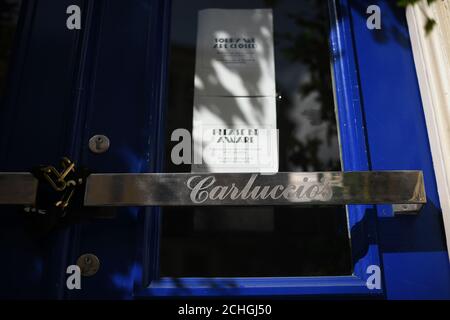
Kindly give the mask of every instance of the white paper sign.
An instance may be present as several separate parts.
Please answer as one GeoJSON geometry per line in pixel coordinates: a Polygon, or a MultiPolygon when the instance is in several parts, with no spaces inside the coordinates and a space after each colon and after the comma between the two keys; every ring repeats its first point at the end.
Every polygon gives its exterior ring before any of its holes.
{"type": "Polygon", "coordinates": [[[278,140],[276,126],[275,76],[274,59],[272,9],[239,10],[219,9],[207,9],[199,12],[197,42],[193,130],[194,152],[201,155],[202,164],[193,165],[192,172],[278,172],[278,140]]]}
{"type": "Polygon", "coordinates": [[[198,30],[197,39],[195,88],[198,95],[219,96],[275,96],[275,74],[273,40],[272,9],[235,10],[223,9],[207,9],[199,12],[198,19],[198,30]]]}

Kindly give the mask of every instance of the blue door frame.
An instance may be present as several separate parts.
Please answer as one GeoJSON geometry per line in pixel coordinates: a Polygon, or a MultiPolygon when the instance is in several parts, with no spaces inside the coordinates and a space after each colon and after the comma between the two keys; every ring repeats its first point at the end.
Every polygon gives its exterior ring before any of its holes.
{"type": "MultiPolygon", "coordinates": [[[[0,297],[66,298],[108,298],[125,299],[186,295],[209,296],[356,296],[380,298],[450,298],[450,271],[442,220],[422,107],[404,13],[387,0],[330,0],[331,24],[330,42],[344,171],[415,169],[424,171],[428,203],[418,217],[393,217],[388,206],[352,206],[348,208],[354,266],[354,276],[305,278],[223,279],[157,279],[160,213],[158,208],[116,208],[114,219],[95,219],[56,231],[39,240],[28,237],[23,228],[23,218],[15,208],[0,208],[5,219],[1,226],[0,253],[12,258],[0,267],[3,275],[0,281],[0,297]],[[101,259],[101,267],[96,276],[82,279],[82,290],[65,290],[66,266],[75,263],[78,256],[89,251],[101,259]],[[366,7],[375,2],[382,8],[383,30],[373,31],[366,29],[366,7]],[[366,286],[367,266],[380,265],[383,275],[382,290],[369,290],[366,286]]],[[[24,171],[37,164],[57,162],[65,154],[96,172],[149,172],[162,171],[164,143],[165,103],[170,17],[170,1],[156,0],[77,0],[30,0],[24,4],[6,98],[1,108],[0,171],[24,171]],[[66,7],[73,4],[80,5],[83,13],[82,31],[70,31],[65,28],[66,7]],[[98,133],[107,135],[113,141],[107,154],[94,155],[88,151],[87,142],[91,136],[98,133]]]]}

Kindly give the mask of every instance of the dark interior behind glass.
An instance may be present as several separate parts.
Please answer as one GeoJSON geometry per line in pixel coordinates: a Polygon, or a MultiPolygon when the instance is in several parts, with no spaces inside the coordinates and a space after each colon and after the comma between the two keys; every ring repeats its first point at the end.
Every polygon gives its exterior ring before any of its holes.
{"type": "MultiPolygon", "coordinates": [[[[274,19],[275,63],[277,94],[277,122],[280,136],[279,153],[279,171],[340,171],[341,169],[332,84],[328,41],[329,23],[327,0],[216,0],[212,1],[202,0],[189,1],[173,0],[172,10],[167,121],[168,138],[172,131],[178,128],[192,129],[197,17],[198,10],[209,8],[240,9],[273,8],[274,19]]],[[[307,207],[190,208],[164,208],[162,216],[160,259],[160,277],[269,277],[347,275],[352,273],[351,254],[345,206],[307,207]]],[[[190,165],[174,166],[170,160],[170,152],[175,143],[167,141],[165,172],[191,172],[190,165]]]]}

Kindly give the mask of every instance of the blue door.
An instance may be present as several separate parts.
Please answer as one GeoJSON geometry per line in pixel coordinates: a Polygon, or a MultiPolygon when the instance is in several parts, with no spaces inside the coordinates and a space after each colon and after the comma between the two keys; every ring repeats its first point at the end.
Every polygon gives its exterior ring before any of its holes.
{"type": "MultiPolygon", "coordinates": [[[[418,83],[404,11],[391,1],[341,0],[317,1],[271,0],[228,1],[134,0],[67,1],[63,0],[29,0],[18,6],[4,6],[8,12],[20,12],[14,39],[2,35],[8,45],[3,48],[1,78],[0,172],[28,172],[37,164],[57,164],[63,155],[97,173],[190,172],[191,167],[171,162],[172,132],[178,128],[192,129],[197,23],[198,11],[211,8],[240,9],[270,8],[273,17],[280,171],[338,171],[421,170],[424,174],[427,202],[418,215],[395,215],[390,205],[355,205],[283,209],[275,207],[218,209],[141,207],[114,207],[98,210],[82,208],[70,219],[26,212],[20,207],[1,206],[0,249],[4,259],[1,264],[0,297],[8,298],[93,299],[99,298],[130,299],[182,296],[235,296],[354,297],[384,299],[450,299],[450,270],[443,223],[418,83]],[[66,284],[68,266],[76,264],[85,253],[98,258],[99,266],[94,275],[81,277],[81,289],[69,289],[66,284]],[[382,29],[367,29],[367,7],[375,3],[381,8],[382,29]],[[74,5],[81,9],[81,29],[69,29],[66,24],[68,7],[74,5]],[[110,142],[109,150],[100,154],[90,151],[89,140],[96,135],[106,136],[110,142]]],[[[212,77],[208,85],[216,85],[212,77]]]]}

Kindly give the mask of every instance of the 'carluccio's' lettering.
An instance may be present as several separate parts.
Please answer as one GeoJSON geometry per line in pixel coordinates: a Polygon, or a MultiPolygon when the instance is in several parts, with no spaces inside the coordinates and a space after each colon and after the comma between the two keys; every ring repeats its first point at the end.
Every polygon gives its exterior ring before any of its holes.
{"type": "Polygon", "coordinates": [[[325,178],[320,181],[310,181],[307,177],[299,184],[276,185],[262,186],[255,184],[258,174],[253,174],[246,183],[244,187],[240,188],[234,183],[224,186],[220,185],[216,185],[216,179],[213,175],[207,176],[194,176],[188,179],[187,186],[191,190],[190,197],[193,203],[200,204],[209,201],[238,200],[263,200],[270,199],[277,200],[282,198],[296,202],[323,201],[329,201],[332,197],[332,189],[329,183],[325,178]]]}

